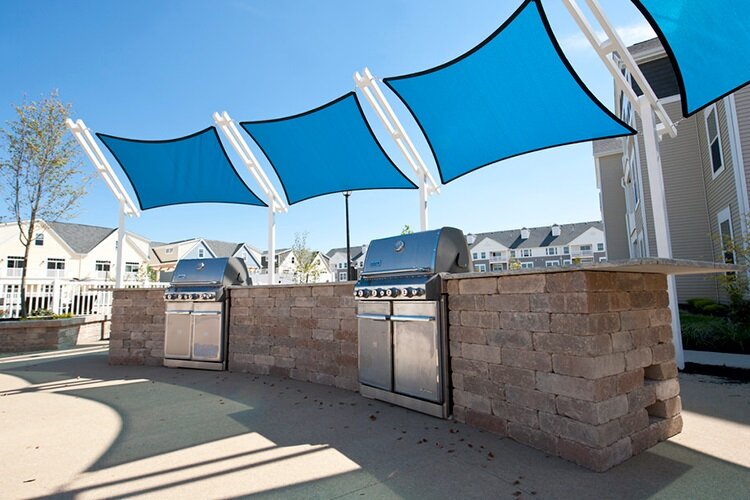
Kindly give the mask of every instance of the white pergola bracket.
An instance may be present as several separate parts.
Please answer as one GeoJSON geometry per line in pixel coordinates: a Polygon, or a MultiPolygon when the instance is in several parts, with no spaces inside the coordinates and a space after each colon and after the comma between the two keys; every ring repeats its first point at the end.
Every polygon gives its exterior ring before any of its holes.
{"type": "Polygon", "coordinates": [[[140,211],[127,192],[115,174],[109,162],[99,147],[83,120],[79,119],[75,123],[72,119],[66,118],[66,125],[105,182],[107,186],[118,201],[119,205],[117,256],[115,279],[115,287],[121,288],[124,268],[125,216],[140,217],[140,211]]]}
{"type": "MultiPolygon", "coordinates": [[[[585,0],[589,8],[607,37],[606,41],[600,41],[599,37],[577,4],[575,0],[561,0],[603,62],[613,77],[617,88],[631,104],[634,111],[640,115],[651,201],[658,258],[671,258],[672,254],[662,167],[660,155],[659,141],[666,134],[673,138],[677,136],[677,128],[670,118],[632,56],[601,8],[597,0],[585,0]],[[644,94],[639,97],[614,58],[615,54],[630,76],[638,85],[644,94]]],[[[680,369],[684,368],[684,357],[676,289],[676,281],[674,276],[668,276],[668,285],[669,305],[672,316],[672,330],[677,364],[680,369]]]]}
{"type": "Polygon", "coordinates": [[[213,117],[216,124],[228,140],[256,181],[268,200],[268,256],[267,260],[268,266],[269,284],[274,284],[276,275],[275,262],[275,238],[276,234],[275,221],[275,213],[287,213],[288,207],[271,182],[234,122],[226,111],[222,113],[214,112],[213,117]]]}
{"type": "Polygon", "coordinates": [[[364,68],[362,74],[355,72],[354,77],[355,84],[363,93],[367,101],[373,109],[400,150],[417,177],[419,189],[419,199],[420,231],[428,230],[428,207],[427,200],[429,196],[440,193],[440,188],[427,167],[419,152],[406,132],[397,116],[386,99],[376,80],[368,68],[364,68]]]}

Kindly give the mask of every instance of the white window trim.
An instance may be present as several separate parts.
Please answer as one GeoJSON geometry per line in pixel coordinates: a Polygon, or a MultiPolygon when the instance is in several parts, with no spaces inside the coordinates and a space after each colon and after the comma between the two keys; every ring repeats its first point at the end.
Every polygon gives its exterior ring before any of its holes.
{"type": "Polygon", "coordinates": [[[725,169],[726,163],[724,156],[722,143],[718,109],[715,103],[714,103],[704,109],[703,119],[706,136],[706,142],[708,154],[709,164],[712,174],[712,180],[717,178],[725,169]],[[712,110],[714,113],[714,118],[716,122],[717,138],[719,146],[719,153],[721,160],[721,166],[718,170],[714,171],[713,166],[713,161],[711,151],[711,145],[708,126],[708,119],[712,110]]]}
{"type": "Polygon", "coordinates": [[[561,260],[546,260],[545,263],[545,267],[559,267],[561,266],[560,261],[561,260]]]}
{"type": "Polygon", "coordinates": [[[474,272],[487,272],[486,265],[484,264],[475,264],[474,267],[474,272]]]}
{"type": "Polygon", "coordinates": [[[521,262],[521,268],[524,269],[529,269],[534,268],[534,262],[521,262]]]}
{"type": "MultiPolygon", "coordinates": [[[[721,231],[721,224],[725,221],[729,223],[729,238],[731,241],[734,237],[733,233],[734,229],[732,224],[731,211],[729,206],[718,212],[717,217],[718,226],[717,227],[719,234],[719,239],[721,247],[721,256],[722,260],[725,260],[724,240],[724,236],[721,231]]],[[[736,254],[733,251],[733,261],[736,262],[737,260],[736,254]]]]}

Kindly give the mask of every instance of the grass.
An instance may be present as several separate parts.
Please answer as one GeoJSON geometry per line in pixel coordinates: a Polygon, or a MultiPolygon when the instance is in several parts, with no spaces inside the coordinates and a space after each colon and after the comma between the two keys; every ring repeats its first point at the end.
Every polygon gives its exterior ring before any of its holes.
{"type": "Polygon", "coordinates": [[[683,343],[684,349],[719,352],[750,354],[750,326],[732,323],[725,317],[697,314],[681,311],[680,315],[683,343]]]}

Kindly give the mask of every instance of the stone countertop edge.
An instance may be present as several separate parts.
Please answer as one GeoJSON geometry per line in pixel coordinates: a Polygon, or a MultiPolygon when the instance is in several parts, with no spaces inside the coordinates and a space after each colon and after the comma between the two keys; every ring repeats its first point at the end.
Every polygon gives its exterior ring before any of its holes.
{"type": "Polygon", "coordinates": [[[562,267],[549,267],[488,272],[474,272],[458,274],[440,273],[444,280],[496,277],[515,275],[525,275],[579,271],[616,272],[647,273],[679,276],[683,275],[714,274],[729,272],[740,272],[747,269],[743,266],[704,261],[698,261],[682,259],[644,258],[640,259],[620,260],[601,263],[574,265],[562,267]]]}

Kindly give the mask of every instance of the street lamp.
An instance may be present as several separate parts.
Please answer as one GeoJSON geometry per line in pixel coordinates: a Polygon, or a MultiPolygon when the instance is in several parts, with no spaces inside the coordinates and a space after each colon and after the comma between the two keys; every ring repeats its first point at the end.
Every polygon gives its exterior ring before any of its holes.
{"type": "Polygon", "coordinates": [[[346,266],[347,272],[347,281],[351,281],[354,279],[352,275],[352,271],[350,249],[350,239],[349,216],[349,207],[348,200],[351,195],[351,191],[346,191],[342,193],[345,199],[346,240],[347,254],[346,266]]]}

